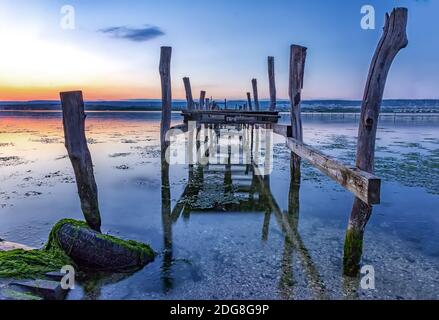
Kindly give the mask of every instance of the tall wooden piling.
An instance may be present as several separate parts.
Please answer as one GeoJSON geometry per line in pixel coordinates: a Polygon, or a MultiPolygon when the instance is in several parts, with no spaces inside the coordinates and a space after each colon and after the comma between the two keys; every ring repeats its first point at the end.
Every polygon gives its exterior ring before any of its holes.
{"type": "MultiPolygon", "coordinates": [[[[290,49],[290,61],[289,84],[289,94],[291,110],[292,137],[298,141],[303,142],[303,132],[301,114],[301,93],[303,88],[304,72],[307,52],[307,48],[293,44],[290,49]]],[[[291,155],[291,168],[295,181],[300,180],[300,169],[301,161],[299,156],[293,153],[291,155]]]]}
{"type": "Polygon", "coordinates": [[[206,91],[201,91],[200,94],[199,104],[199,108],[200,110],[204,110],[206,109],[205,107],[205,103],[206,91]]]}
{"type": "Polygon", "coordinates": [[[206,110],[210,110],[210,100],[211,99],[207,98],[205,100],[205,108],[206,110]]]}
{"type": "Polygon", "coordinates": [[[183,79],[186,95],[187,105],[187,109],[189,110],[193,110],[194,108],[194,102],[191,87],[190,80],[188,77],[184,77],[183,79]]]}
{"type": "Polygon", "coordinates": [[[269,106],[270,111],[275,111],[276,109],[276,91],[275,78],[274,57],[270,56],[268,58],[268,75],[269,81],[270,101],[270,108],[269,106]]]}
{"type": "Polygon", "coordinates": [[[257,79],[252,79],[253,97],[254,95],[255,110],[258,111],[260,110],[260,106],[258,96],[257,79]]]}
{"type": "Polygon", "coordinates": [[[247,92],[247,96],[248,106],[247,110],[252,111],[252,104],[251,93],[249,92],[247,92]]]}
{"type": "Polygon", "coordinates": [[[161,47],[161,53],[159,70],[161,79],[162,101],[162,108],[161,131],[162,160],[167,147],[166,138],[167,133],[170,128],[171,118],[172,102],[171,79],[170,68],[172,52],[172,47],[161,47]]]}
{"type": "MultiPolygon", "coordinates": [[[[374,172],[375,145],[378,121],[386,81],[389,70],[394,59],[400,50],[406,47],[408,43],[406,31],[408,16],[408,12],[406,8],[395,8],[390,15],[386,14],[386,20],[383,34],[375,52],[370,68],[363,99],[360,119],[357,150],[357,157],[356,164],[359,169],[372,173],[374,172]]],[[[372,206],[365,203],[357,197],[354,202],[347,231],[344,249],[344,274],[350,276],[356,276],[359,271],[359,264],[362,256],[364,229],[372,213],[372,206]]]]}
{"type": "Polygon", "coordinates": [[[63,116],[63,123],[65,139],[65,145],[74,170],[82,210],[87,224],[94,230],[100,232],[101,224],[101,220],[98,202],[98,193],[93,170],[93,165],[85,134],[85,117],[83,97],[81,90],[72,92],[64,92],[60,93],[63,116]]]}

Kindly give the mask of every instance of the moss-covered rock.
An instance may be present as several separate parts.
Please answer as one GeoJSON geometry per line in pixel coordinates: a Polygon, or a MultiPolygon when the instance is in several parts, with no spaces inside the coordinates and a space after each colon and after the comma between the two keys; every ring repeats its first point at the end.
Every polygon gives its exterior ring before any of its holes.
{"type": "Polygon", "coordinates": [[[148,245],[138,242],[130,240],[123,240],[112,236],[99,233],[91,229],[84,223],[72,220],[63,220],[56,225],[51,236],[52,242],[55,242],[78,266],[96,271],[117,272],[131,272],[140,269],[153,260],[155,255],[153,251],[148,245]]]}
{"type": "Polygon", "coordinates": [[[0,251],[0,278],[29,279],[36,279],[43,276],[48,272],[60,270],[64,265],[72,265],[80,270],[89,269],[111,272],[130,272],[138,270],[153,260],[155,255],[153,251],[148,245],[133,241],[127,241],[93,231],[85,222],[67,219],[57,223],[52,229],[47,243],[43,249],[37,250],[24,250],[0,251]]]}

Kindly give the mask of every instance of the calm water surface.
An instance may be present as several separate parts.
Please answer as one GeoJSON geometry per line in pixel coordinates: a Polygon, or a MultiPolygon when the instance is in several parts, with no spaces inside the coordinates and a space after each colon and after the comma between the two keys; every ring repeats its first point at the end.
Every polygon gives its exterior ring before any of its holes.
{"type": "MultiPolygon", "coordinates": [[[[439,298],[439,117],[389,116],[380,120],[376,166],[377,175],[383,177],[382,204],[375,208],[366,232],[363,263],[374,266],[376,274],[376,290],[368,291],[358,289],[358,282],[342,277],[342,259],[344,235],[353,201],[353,195],[304,162],[298,202],[299,206],[298,216],[289,217],[291,210],[288,197],[290,188],[289,153],[280,137],[275,138],[275,156],[274,171],[270,179],[271,192],[279,208],[291,224],[299,223],[293,242],[278,224],[278,215],[256,207],[252,209],[236,206],[208,211],[186,210],[174,221],[162,218],[162,205],[159,138],[160,113],[146,113],[90,113],[87,119],[87,135],[95,167],[104,231],[122,237],[150,243],[159,254],[156,261],[135,274],[106,277],[83,282],[69,294],[69,299],[245,299],[386,298],[390,299],[439,298]]],[[[1,112],[0,120],[0,238],[36,247],[43,246],[53,223],[63,218],[82,218],[73,172],[63,144],[62,122],[59,113],[25,113],[1,112]]],[[[354,161],[358,118],[350,115],[304,115],[305,138],[308,143],[349,163],[354,161]]],[[[172,208],[176,205],[188,182],[188,167],[176,164],[170,170],[172,208]]],[[[212,174],[205,178],[205,193],[212,185],[223,186],[223,176],[212,174]]],[[[174,120],[178,124],[180,115],[174,114],[174,120]]]]}

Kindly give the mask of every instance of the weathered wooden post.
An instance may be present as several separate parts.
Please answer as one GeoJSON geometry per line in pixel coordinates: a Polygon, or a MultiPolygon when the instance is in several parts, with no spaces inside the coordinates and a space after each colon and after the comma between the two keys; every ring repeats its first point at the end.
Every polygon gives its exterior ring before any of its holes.
{"type": "Polygon", "coordinates": [[[194,108],[194,104],[191,87],[190,80],[188,77],[184,77],[183,79],[186,95],[187,105],[187,109],[189,110],[193,110],[194,108]]]}
{"type": "Polygon", "coordinates": [[[161,79],[162,101],[162,108],[161,131],[162,161],[168,144],[166,141],[166,134],[170,128],[171,118],[172,102],[171,79],[170,68],[172,52],[172,47],[161,47],[161,53],[159,70],[161,79]]]}
{"type": "MultiPolygon", "coordinates": [[[[289,85],[289,94],[291,109],[292,137],[298,141],[303,142],[303,132],[301,114],[301,94],[303,87],[304,72],[306,59],[307,48],[293,44],[290,49],[290,62],[289,85]]],[[[291,168],[295,181],[300,180],[300,168],[301,162],[300,157],[293,153],[291,155],[291,168]]]]}
{"type": "Polygon", "coordinates": [[[258,96],[257,79],[252,79],[253,94],[254,96],[255,110],[258,111],[260,110],[260,106],[258,96]]]}
{"type": "Polygon", "coordinates": [[[69,157],[73,167],[82,209],[87,224],[94,230],[100,232],[101,224],[101,220],[98,202],[98,193],[93,170],[93,165],[85,134],[85,117],[83,97],[81,90],[72,92],[64,92],[60,93],[63,116],[63,123],[65,139],[65,146],[68,152],[69,157]]]}
{"type": "Polygon", "coordinates": [[[205,108],[206,110],[210,110],[210,102],[209,98],[206,98],[205,101],[205,108]]]}
{"type": "Polygon", "coordinates": [[[169,273],[172,262],[172,224],[170,219],[171,205],[171,200],[169,174],[169,164],[166,158],[166,151],[170,143],[166,139],[166,135],[170,128],[172,107],[172,100],[171,79],[170,68],[172,52],[172,47],[162,47],[161,50],[160,64],[159,68],[161,80],[162,100],[161,140],[161,175],[162,211],[162,220],[164,239],[164,245],[165,249],[163,261],[163,270],[165,270],[163,280],[166,288],[172,287],[172,278],[169,273]]]}
{"type": "Polygon", "coordinates": [[[247,92],[247,96],[248,106],[247,110],[252,111],[252,106],[251,93],[249,92],[247,92]]]}
{"type": "Polygon", "coordinates": [[[276,107],[276,92],[275,77],[274,58],[275,57],[269,56],[268,59],[268,73],[269,81],[270,101],[270,105],[269,110],[271,111],[275,111],[276,107]]]}
{"type": "MultiPolygon", "coordinates": [[[[357,159],[356,164],[359,169],[372,173],[374,172],[375,143],[379,116],[386,81],[389,70],[394,59],[399,51],[407,46],[408,42],[406,32],[408,16],[408,12],[406,8],[395,8],[390,15],[386,13],[386,20],[383,34],[375,52],[370,68],[363,99],[360,119],[357,150],[357,159]]],[[[344,250],[344,274],[348,276],[354,276],[358,275],[363,246],[363,239],[365,227],[372,213],[372,206],[356,198],[353,205],[346,236],[344,250]]]]}
{"type": "Polygon", "coordinates": [[[224,102],[225,110],[227,110],[227,99],[224,99],[224,102]]]}
{"type": "Polygon", "coordinates": [[[205,110],[205,103],[206,91],[201,91],[200,94],[199,105],[199,109],[201,110],[205,110]]]}

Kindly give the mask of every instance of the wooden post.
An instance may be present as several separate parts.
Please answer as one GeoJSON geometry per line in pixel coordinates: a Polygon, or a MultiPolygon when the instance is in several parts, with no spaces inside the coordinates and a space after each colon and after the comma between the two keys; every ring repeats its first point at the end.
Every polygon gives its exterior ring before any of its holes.
{"type": "Polygon", "coordinates": [[[269,80],[270,100],[270,105],[269,110],[271,111],[275,111],[276,107],[276,92],[275,77],[274,58],[275,57],[269,56],[268,59],[268,74],[269,80]]]}
{"type": "Polygon", "coordinates": [[[206,91],[201,91],[200,93],[199,108],[200,110],[204,110],[206,109],[205,107],[205,103],[206,91]]]}
{"type": "Polygon", "coordinates": [[[206,103],[205,108],[206,110],[210,110],[210,102],[209,98],[206,98],[205,101],[205,105],[206,103]]]}
{"type": "Polygon", "coordinates": [[[98,193],[93,170],[93,165],[85,134],[85,117],[83,97],[81,91],[75,91],[73,92],[66,92],[60,93],[63,116],[63,123],[65,139],[65,145],[74,170],[79,195],[81,203],[81,207],[87,224],[94,230],[100,232],[101,220],[98,202],[98,193]]]}
{"type": "Polygon", "coordinates": [[[225,110],[227,110],[227,99],[224,100],[225,110]]]}
{"type": "Polygon", "coordinates": [[[260,108],[258,96],[257,81],[257,79],[252,79],[253,94],[254,96],[255,110],[258,111],[259,111],[260,108]]]}
{"type": "MultiPolygon", "coordinates": [[[[406,8],[395,8],[390,15],[386,13],[386,20],[383,35],[378,45],[371,64],[362,104],[359,128],[357,151],[357,159],[356,164],[359,169],[372,173],[374,172],[375,143],[379,115],[386,81],[389,70],[394,59],[400,50],[406,47],[408,43],[406,31],[408,16],[408,12],[406,8]]],[[[353,205],[346,235],[344,250],[344,274],[350,276],[356,276],[359,271],[359,264],[362,256],[364,229],[372,213],[372,206],[365,203],[357,197],[353,205]]]]}
{"type": "Polygon", "coordinates": [[[160,64],[159,68],[161,80],[162,100],[162,108],[161,131],[162,160],[167,147],[166,138],[167,133],[170,128],[171,118],[172,102],[171,81],[170,68],[172,52],[172,47],[161,47],[161,51],[160,64]]]}
{"type": "Polygon", "coordinates": [[[247,92],[247,96],[248,106],[247,110],[252,111],[252,106],[251,93],[249,92],[247,92]]]}
{"type": "MultiPolygon", "coordinates": [[[[303,88],[304,71],[305,67],[307,48],[296,45],[292,45],[290,51],[290,62],[289,85],[289,94],[291,110],[292,137],[298,141],[303,142],[303,132],[301,114],[301,92],[303,88]]],[[[295,181],[300,180],[300,176],[301,160],[299,156],[292,152],[290,165],[295,181]]]]}
{"type": "Polygon", "coordinates": [[[307,48],[300,46],[296,45],[292,45],[290,53],[290,64],[289,87],[289,94],[291,106],[291,120],[293,132],[293,138],[303,143],[303,132],[301,114],[301,92],[303,88],[304,71],[306,58],[307,48]]]}
{"type": "Polygon", "coordinates": [[[190,80],[188,77],[184,77],[183,80],[186,93],[187,107],[188,110],[193,110],[194,108],[194,104],[191,87],[190,80]]]}

